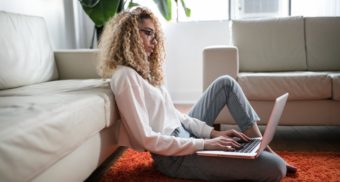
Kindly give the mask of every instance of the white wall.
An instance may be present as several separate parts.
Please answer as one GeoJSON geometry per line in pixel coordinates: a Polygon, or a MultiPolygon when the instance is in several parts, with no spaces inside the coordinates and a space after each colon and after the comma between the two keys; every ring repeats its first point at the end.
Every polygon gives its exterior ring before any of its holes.
{"type": "Polygon", "coordinates": [[[229,23],[226,21],[208,21],[204,22],[191,22],[169,23],[163,23],[163,26],[166,38],[166,44],[167,58],[166,62],[167,86],[174,103],[193,103],[198,100],[202,92],[202,52],[204,47],[214,45],[224,45],[229,44],[230,40],[229,35],[229,23]]]}
{"type": "Polygon", "coordinates": [[[87,16],[77,17],[79,13],[77,12],[83,13],[83,12],[79,4],[78,0],[0,0],[0,10],[16,13],[38,16],[42,16],[46,20],[51,42],[54,49],[61,49],[84,48],[89,47],[92,33],[93,29],[93,25],[87,16]],[[78,35],[82,35],[81,39],[78,35]]]}

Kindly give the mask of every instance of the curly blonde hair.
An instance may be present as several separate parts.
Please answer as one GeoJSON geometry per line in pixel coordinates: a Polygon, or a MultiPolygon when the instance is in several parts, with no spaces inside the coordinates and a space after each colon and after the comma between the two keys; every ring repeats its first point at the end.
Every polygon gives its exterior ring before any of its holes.
{"type": "Polygon", "coordinates": [[[100,50],[99,57],[100,62],[97,68],[99,75],[104,78],[109,78],[118,65],[124,65],[132,68],[151,84],[155,86],[162,85],[164,76],[162,67],[165,55],[163,34],[160,27],[161,27],[159,22],[155,15],[148,9],[144,7],[138,7],[131,10],[121,12],[110,20],[105,26],[98,46],[100,50]],[[142,23],[144,19],[149,19],[155,24],[155,38],[157,42],[151,55],[148,58],[143,46],[143,42],[139,33],[138,25],[142,23]]]}

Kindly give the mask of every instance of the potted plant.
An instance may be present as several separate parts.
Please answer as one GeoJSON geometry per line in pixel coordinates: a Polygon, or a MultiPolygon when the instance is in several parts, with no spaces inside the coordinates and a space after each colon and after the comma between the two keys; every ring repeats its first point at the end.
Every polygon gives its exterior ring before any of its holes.
{"type": "MultiPolygon", "coordinates": [[[[140,6],[132,0],[79,0],[81,5],[83,9],[90,18],[94,23],[97,37],[97,41],[99,40],[101,33],[106,22],[112,17],[126,8],[130,8],[136,6],[140,6]]],[[[172,19],[172,0],[153,0],[156,4],[161,13],[164,18],[168,21],[172,19]]],[[[180,0],[183,8],[185,12],[186,16],[190,16],[191,10],[186,7],[184,0],[180,0]]],[[[178,4],[178,0],[174,0],[177,6],[178,4]]],[[[93,35],[92,42],[95,40],[93,35]]]]}

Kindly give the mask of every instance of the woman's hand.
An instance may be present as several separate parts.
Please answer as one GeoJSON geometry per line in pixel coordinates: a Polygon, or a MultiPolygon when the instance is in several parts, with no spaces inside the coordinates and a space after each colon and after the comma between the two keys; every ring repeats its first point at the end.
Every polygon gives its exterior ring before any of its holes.
{"type": "Polygon", "coordinates": [[[222,131],[220,131],[212,130],[211,135],[210,133],[211,138],[215,138],[220,136],[229,137],[227,138],[231,138],[235,137],[240,139],[239,140],[246,142],[249,142],[250,140],[250,138],[241,132],[239,132],[233,129],[230,130],[222,131]]]}
{"type": "Polygon", "coordinates": [[[205,139],[204,142],[204,150],[224,150],[228,151],[233,150],[236,148],[240,148],[241,146],[239,143],[232,138],[223,136],[219,136],[211,139],[205,139]]]}
{"type": "Polygon", "coordinates": [[[220,131],[212,130],[211,135],[211,139],[206,139],[204,143],[204,149],[207,150],[226,150],[228,151],[237,149],[241,147],[241,144],[237,142],[239,141],[248,142],[250,141],[250,138],[244,134],[233,129],[232,130],[222,131],[220,131]],[[238,139],[236,142],[236,138],[238,139]]]}

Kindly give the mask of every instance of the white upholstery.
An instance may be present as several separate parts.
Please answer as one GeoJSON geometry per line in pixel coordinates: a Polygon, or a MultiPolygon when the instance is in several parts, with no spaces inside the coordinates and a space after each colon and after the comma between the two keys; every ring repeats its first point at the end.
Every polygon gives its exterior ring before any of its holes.
{"type": "MultiPolygon", "coordinates": [[[[340,102],[336,102],[331,100],[312,100],[292,101],[288,101],[279,124],[282,125],[339,125],[340,112],[339,111],[340,106],[340,102]]],[[[266,124],[269,118],[274,102],[272,101],[250,101],[251,104],[256,111],[260,118],[259,124],[266,124]]],[[[227,108],[225,107],[216,119],[215,123],[228,124],[235,124],[235,122],[227,108]]]]}
{"type": "Polygon", "coordinates": [[[40,96],[44,95],[45,96],[63,94],[70,94],[68,95],[77,94],[83,94],[96,95],[105,101],[105,114],[106,126],[111,126],[113,121],[115,121],[119,117],[115,111],[117,110],[112,92],[109,88],[110,88],[109,84],[109,80],[93,79],[87,79],[85,80],[60,80],[31,85],[17,88],[4,90],[0,91],[0,97],[4,97],[8,96],[13,97],[13,96],[17,97],[26,96],[40,96]]]}
{"type": "Polygon", "coordinates": [[[254,20],[234,20],[232,23],[232,35],[233,45],[238,48],[240,69],[241,72],[264,71],[296,71],[307,70],[304,38],[304,24],[303,17],[288,17],[286,18],[254,20]]]}
{"type": "MultiPolygon", "coordinates": [[[[340,125],[340,53],[339,49],[340,45],[340,17],[285,17],[281,18],[246,20],[234,20],[232,24],[232,33],[233,45],[225,46],[210,46],[203,50],[203,89],[206,89],[213,80],[220,76],[225,74],[233,76],[239,83],[256,111],[259,115],[261,119],[260,124],[264,124],[267,122],[272,109],[274,99],[278,96],[286,92],[290,94],[286,107],[279,125],[340,125]],[[236,51],[229,51],[231,46],[236,51]]],[[[233,124],[235,123],[226,106],[216,119],[216,123],[223,123],[233,124]]]]}
{"type": "MultiPolygon", "coordinates": [[[[2,156],[0,159],[0,164],[7,164],[0,166],[0,176],[5,176],[9,179],[1,178],[6,181],[26,181],[31,179],[51,165],[72,151],[81,143],[110,124],[111,125],[111,106],[112,93],[108,86],[108,82],[104,82],[100,80],[92,81],[93,86],[84,81],[74,81],[64,80],[66,81],[51,82],[40,87],[40,83],[24,90],[27,95],[23,97],[20,93],[19,89],[13,89],[13,96],[0,97],[0,129],[0,152],[2,156]],[[64,82],[64,87],[59,87],[56,85],[63,85],[61,82],[64,82]],[[53,92],[51,88],[57,88],[53,92]],[[80,87],[82,82],[84,87],[80,87]],[[72,85],[76,86],[72,90],[72,85]],[[39,163],[35,162],[39,158],[39,163]]],[[[6,95],[9,95],[8,90],[6,95]]]]}
{"type": "Polygon", "coordinates": [[[90,50],[86,49],[82,50],[83,49],[78,49],[76,50],[57,50],[53,53],[55,53],[55,60],[58,68],[59,74],[59,78],[60,80],[67,79],[83,79],[96,78],[100,78],[95,69],[98,62],[97,60],[98,52],[100,50],[96,49],[90,50]]]}
{"type": "Polygon", "coordinates": [[[58,75],[55,64],[52,48],[50,44],[45,21],[41,17],[25,16],[0,11],[0,25],[1,29],[0,38],[1,42],[0,47],[0,90],[3,89],[12,88],[56,79],[58,75]]]}
{"type": "Polygon", "coordinates": [[[206,89],[208,84],[218,77],[223,75],[223,73],[227,72],[228,74],[234,78],[236,78],[238,74],[239,66],[238,61],[238,57],[237,48],[233,46],[216,46],[214,47],[208,47],[204,49],[203,54],[203,85],[203,89],[206,89]],[[214,64],[211,64],[211,61],[214,61],[214,64]],[[216,70],[214,71],[209,71],[211,70],[216,70]],[[211,58],[212,59],[207,59],[207,58],[211,58]],[[205,61],[208,60],[210,61],[205,61]]]}
{"type": "Polygon", "coordinates": [[[118,147],[112,139],[115,130],[113,126],[100,130],[100,133],[96,133],[95,135],[84,142],[79,147],[74,150],[69,154],[48,168],[40,174],[33,179],[32,178],[32,182],[76,182],[85,181],[95,168],[111,155],[118,147]]]}
{"type": "Polygon", "coordinates": [[[332,99],[332,81],[327,73],[305,72],[281,72],[259,73],[246,73],[244,72],[239,74],[238,81],[248,99],[253,100],[260,100],[264,101],[273,100],[280,95],[284,94],[285,92],[289,92],[289,100],[309,100],[328,99],[332,99]]]}
{"type": "Polygon", "coordinates": [[[307,64],[308,70],[317,71],[333,71],[340,70],[340,17],[306,17],[305,20],[306,42],[307,59],[307,64]]]}
{"type": "Polygon", "coordinates": [[[115,122],[119,117],[113,94],[109,85],[109,80],[103,80],[96,74],[97,54],[98,50],[61,50],[54,53],[49,43],[46,24],[43,19],[39,17],[0,12],[0,92],[0,181],[12,182],[21,181],[83,181],[109,156],[118,148],[113,137],[117,130],[116,126],[120,122],[115,122]],[[55,80],[59,75],[62,80],[55,80]]]}
{"type": "Polygon", "coordinates": [[[338,73],[330,73],[329,75],[332,79],[332,88],[333,86],[332,90],[333,100],[340,101],[340,72],[336,72],[338,73]]]}

